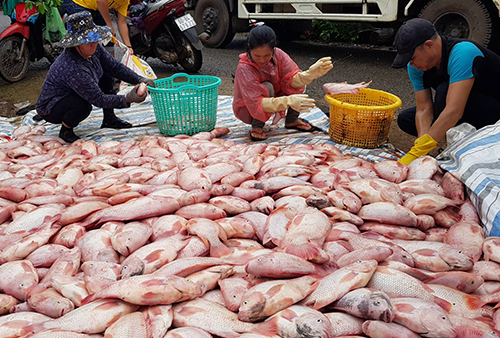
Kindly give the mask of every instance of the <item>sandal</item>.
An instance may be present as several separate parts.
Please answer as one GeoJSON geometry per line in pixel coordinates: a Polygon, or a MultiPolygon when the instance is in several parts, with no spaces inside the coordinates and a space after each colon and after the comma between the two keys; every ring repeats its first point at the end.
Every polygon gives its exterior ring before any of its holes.
{"type": "Polygon", "coordinates": [[[308,123],[307,121],[301,118],[298,118],[294,123],[300,122],[296,125],[286,125],[285,123],[285,128],[288,129],[294,129],[305,132],[311,132],[316,130],[317,128],[308,123]]]}
{"type": "Polygon", "coordinates": [[[266,133],[262,130],[263,131],[252,130],[249,132],[250,138],[253,141],[262,141],[267,139],[267,137],[266,133]]]}

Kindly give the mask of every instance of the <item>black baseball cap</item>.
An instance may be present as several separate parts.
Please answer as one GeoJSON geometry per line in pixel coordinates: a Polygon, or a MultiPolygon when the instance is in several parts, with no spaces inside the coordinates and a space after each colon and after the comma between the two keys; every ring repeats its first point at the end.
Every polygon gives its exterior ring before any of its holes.
{"type": "Polygon", "coordinates": [[[397,68],[401,68],[406,66],[413,56],[415,49],[433,36],[436,32],[434,25],[428,20],[418,18],[414,18],[403,23],[403,24],[399,29],[395,37],[395,46],[397,50],[397,55],[392,64],[392,67],[397,68]]]}

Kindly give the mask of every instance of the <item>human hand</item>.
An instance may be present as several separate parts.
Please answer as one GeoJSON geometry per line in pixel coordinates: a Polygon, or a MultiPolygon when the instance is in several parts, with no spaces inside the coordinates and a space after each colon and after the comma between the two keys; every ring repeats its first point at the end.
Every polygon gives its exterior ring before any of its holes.
{"type": "Polygon", "coordinates": [[[144,78],[141,78],[140,82],[143,83],[144,83],[150,87],[155,88],[155,83],[153,79],[146,78],[142,77],[144,78]]]}
{"type": "Polygon", "coordinates": [[[333,65],[331,61],[331,57],[324,57],[320,59],[309,68],[308,73],[313,77],[316,79],[324,75],[333,68],[333,65]]]}
{"type": "Polygon", "coordinates": [[[426,155],[433,149],[437,146],[437,142],[428,134],[426,134],[421,137],[416,139],[414,145],[407,154],[397,161],[400,163],[405,164],[409,164],[414,160],[422,156],[426,155]]]}
{"type": "Polygon", "coordinates": [[[140,103],[144,101],[147,96],[146,91],[142,88],[142,93],[138,92],[141,87],[141,85],[136,85],[132,90],[125,95],[125,98],[127,103],[140,103]]]}
{"type": "Polygon", "coordinates": [[[291,95],[287,97],[287,102],[289,107],[301,113],[306,112],[315,107],[314,99],[310,98],[307,94],[294,94],[296,95],[291,95]]]}

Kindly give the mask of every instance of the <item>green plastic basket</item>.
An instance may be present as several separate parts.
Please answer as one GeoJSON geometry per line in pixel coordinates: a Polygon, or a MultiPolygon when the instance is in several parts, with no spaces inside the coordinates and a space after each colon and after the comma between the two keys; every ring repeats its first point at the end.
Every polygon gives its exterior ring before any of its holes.
{"type": "Polygon", "coordinates": [[[213,76],[207,76],[197,75],[193,76],[183,73],[177,73],[170,77],[154,81],[156,88],[148,87],[150,93],[158,127],[161,133],[168,136],[173,136],[181,134],[188,135],[192,135],[201,132],[213,130],[216,125],[218,97],[218,88],[221,82],[220,78],[213,76]]]}

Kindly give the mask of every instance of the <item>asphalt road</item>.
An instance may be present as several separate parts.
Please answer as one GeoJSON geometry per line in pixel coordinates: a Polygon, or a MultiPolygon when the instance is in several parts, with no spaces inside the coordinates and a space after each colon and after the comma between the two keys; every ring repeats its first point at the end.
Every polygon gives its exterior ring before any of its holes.
{"type": "MultiPolygon", "coordinates": [[[[404,102],[400,110],[414,105],[415,101],[412,87],[405,69],[391,69],[391,63],[395,55],[394,49],[387,47],[338,43],[326,44],[317,44],[305,41],[298,41],[279,45],[284,50],[288,53],[301,69],[306,69],[318,59],[325,56],[331,56],[334,63],[333,70],[307,87],[306,94],[315,99],[318,107],[326,113],[329,109],[329,105],[324,99],[325,91],[321,88],[324,83],[346,81],[350,83],[373,81],[370,88],[382,90],[396,95],[404,102]]],[[[245,51],[246,39],[245,35],[238,35],[231,44],[223,49],[203,49],[203,66],[198,74],[218,76],[223,80],[218,93],[224,95],[233,95],[233,89],[232,76],[235,72],[238,62],[238,55],[245,51]]],[[[0,102],[6,102],[10,104],[25,102],[35,103],[40,91],[46,73],[50,65],[46,58],[31,64],[27,77],[20,82],[12,84],[0,81],[0,102]]],[[[397,148],[407,151],[413,143],[414,138],[408,137],[397,128],[396,120],[392,122],[390,134],[390,140],[397,148]]],[[[177,72],[182,72],[182,68],[164,64],[158,59],[147,59],[159,78],[167,77],[177,72]]],[[[6,16],[0,14],[0,32],[9,25],[11,20],[6,16]]]]}

